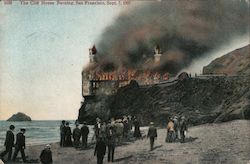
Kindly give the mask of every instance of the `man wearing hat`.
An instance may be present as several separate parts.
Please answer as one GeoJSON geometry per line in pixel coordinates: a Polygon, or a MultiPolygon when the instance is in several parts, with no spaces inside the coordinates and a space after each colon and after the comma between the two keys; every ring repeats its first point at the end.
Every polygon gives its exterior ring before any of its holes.
{"type": "Polygon", "coordinates": [[[19,133],[17,133],[16,138],[15,151],[13,156],[13,160],[14,162],[17,156],[19,151],[21,152],[21,157],[22,155],[23,162],[26,162],[26,158],[24,150],[26,146],[25,141],[25,137],[24,135],[26,130],[23,128],[21,128],[19,133]]]}
{"type": "Polygon", "coordinates": [[[181,143],[184,143],[185,141],[185,131],[187,131],[187,124],[186,120],[184,116],[181,117],[180,126],[180,131],[181,143]]]}
{"type": "Polygon", "coordinates": [[[12,153],[12,148],[14,145],[14,135],[13,131],[15,128],[15,126],[14,125],[10,125],[9,129],[6,134],[6,137],[4,145],[6,149],[5,151],[0,154],[0,158],[3,158],[8,152],[8,161],[12,160],[11,159],[12,153]]]}
{"type": "Polygon", "coordinates": [[[60,127],[60,146],[63,147],[65,142],[65,136],[66,126],[65,125],[66,121],[64,120],[62,120],[60,127]]]}
{"type": "Polygon", "coordinates": [[[113,127],[110,123],[107,130],[107,139],[108,155],[108,162],[110,162],[110,161],[114,162],[114,154],[116,143],[116,135],[114,125],[113,127]]]}
{"type": "Polygon", "coordinates": [[[174,127],[174,139],[175,141],[179,139],[179,134],[178,136],[179,128],[179,123],[177,115],[176,117],[175,115],[173,119],[174,127]]]}
{"type": "Polygon", "coordinates": [[[79,127],[79,123],[76,123],[76,127],[73,131],[73,135],[74,145],[75,148],[79,148],[80,145],[81,131],[79,127]]]}
{"type": "Polygon", "coordinates": [[[94,126],[94,129],[96,140],[99,136],[101,125],[101,118],[100,120],[97,116],[96,121],[96,122],[94,126]]]}
{"type": "Polygon", "coordinates": [[[123,127],[124,125],[123,131],[123,135],[124,139],[128,140],[126,139],[128,139],[129,127],[128,121],[129,120],[125,119],[123,121],[123,127]]]}
{"type": "Polygon", "coordinates": [[[140,124],[139,120],[135,119],[137,118],[135,116],[134,123],[134,137],[137,138],[141,138],[140,124]]]}
{"type": "Polygon", "coordinates": [[[53,163],[52,156],[52,151],[50,150],[51,146],[49,144],[47,145],[46,146],[42,151],[40,155],[40,160],[42,164],[52,164],[53,163]]]}
{"type": "Polygon", "coordinates": [[[154,145],[154,141],[156,137],[157,139],[157,130],[154,126],[154,123],[152,122],[150,122],[150,126],[148,130],[147,138],[150,138],[150,149],[152,152],[154,145]]]}
{"type": "Polygon", "coordinates": [[[85,120],[83,123],[83,125],[81,129],[82,142],[82,146],[83,148],[87,148],[87,143],[89,131],[88,125],[87,127],[85,120]]]}
{"type": "Polygon", "coordinates": [[[97,139],[97,140],[94,152],[94,156],[97,156],[97,164],[103,164],[103,160],[106,153],[106,147],[105,138],[101,137],[100,137],[98,138],[97,139]]]}

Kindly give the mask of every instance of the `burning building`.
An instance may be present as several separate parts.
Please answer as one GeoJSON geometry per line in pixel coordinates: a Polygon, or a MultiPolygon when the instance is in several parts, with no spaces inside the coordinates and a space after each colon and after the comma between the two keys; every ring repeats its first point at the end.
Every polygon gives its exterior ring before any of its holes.
{"type": "MultiPolygon", "coordinates": [[[[85,99],[90,96],[93,96],[97,94],[102,94],[109,95],[115,93],[117,89],[130,83],[131,79],[137,81],[139,85],[149,85],[156,84],[169,79],[169,72],[161,72],[147,68],[138,70],[139,69],[121,67],[117,69],[113,69],[108,71],[105,71],[100,68],[96,58],[97,52],[95,45],[89,49],[89,64],[87,68],[83,70],[82,75],[82,95],[85,99]]],[[[154,57],[149,59],[145,60],[145,65],[156,65],[160,63],[161,59],[161,50],[159,45],[156,45],[154,51],[154,57]]]]}
{"type": "MultiPolygon", "coordinates": [[[[208,0],[184,1],[177,0],[175,1],[166,0],[161,2],[150,2],[137,5],[121,13],[104,31],[99,38],[96,45],[89,49],[89,56],[90,60],[89,65],[82,71],[82,94],[86,101],[84,101],[79,112],[79,120],[85,120],[94,121],[96,117],[104,117],[115,116],[124,113],[140,113],[144,117],[143,112],[147,111],[148,119],[152,116],[151,109],[162,109],[166,112],[164,106],[155,107],[153,102],[159,102],[158,97],[153,101],[144,103],[145,99],[140,96],[135,100],[138,102],[133,104],[137,106],[129,106],[134,102],[133,91],[118,95],[120,98],[113,101],[107,96],[101,96],[115,93],[121,87],[128,84],[132,80],[136,80],[139,85],[150,85],[160,83],[167,80],[172,76],[176,77],[177,74],[186,67],[190,66],[194,60],[205,57],[236,38],[241,38],[245,36],[249,36],[249,2],[241,0],[217,0],[216,2],[208,0]],[[127,102],[123,104],[124,95],[129,97],[127,102]],[[119,112],[108,113],[115,110],[119,112]],[[155,46],[156,43],[160,45],[155,46]]],[[[170,100],[172,101],[171,95],[186,95],[190,94],[183,92],[186,88],[178,85],[180,90],[176,92],[175,84],[170,93],[170,100]]],[[[168,99],[169,94],[163,94],[157,87],[152,89],[158,93],[160,98],[168,99]]],[[[189,77],[188,73],[181,73],[176,80],[184,80],[189,77]]],[[[145,97],[155,98],[155,94],[151,92],[145,97]]],[[[172,109],[176,109],[175,104],[179,103],[179,96],[176,96],[177,100],[172,109]]],[[[201,91],[208,88],[201,84],[201,91]]],[[[171,106],[174,103],[170,102],[165,107],[171,106]]],[[[180,111],[182,112],[184,107],[180,104],[180,111]]],[[[187,111],[194,107],[190,106],[187,111]]],[[[196,105],[199,109],[201,105],[196,105]]],[[[191,103],[195,102],[190,100],[191,103]]],[[[110,97],[116,97],[116,95],[110,97]]]]}

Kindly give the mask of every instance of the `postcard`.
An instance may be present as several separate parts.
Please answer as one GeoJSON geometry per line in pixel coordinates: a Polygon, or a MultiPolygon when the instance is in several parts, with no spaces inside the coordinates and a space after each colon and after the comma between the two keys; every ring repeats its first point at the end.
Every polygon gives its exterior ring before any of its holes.
{"type": "Polygon", "coordinates": [[[249,0],[0,0],[0,163],[87,164],[117,163],[126,164],[215,164],[219,163],[236,164],[250,164],[250,31],[249,0]]]}

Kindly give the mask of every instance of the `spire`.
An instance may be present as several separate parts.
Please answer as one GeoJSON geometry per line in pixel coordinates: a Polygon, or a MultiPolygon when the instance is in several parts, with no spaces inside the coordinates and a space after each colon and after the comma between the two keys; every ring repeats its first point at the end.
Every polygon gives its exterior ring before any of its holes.
{"type": "Polygon", "coordinates": [[[161,50],[159,45],[158,43],[155,47],[155,54],[160,54],[161,52],[161,50]]]}
{"type": "Polygon", "coordinates": [[[155,46],[154,53],[155,51],[154,58],[155,63],[156,63],[160,62],[161,56],[162,56],[160,46],[158,44],[155,46]]]}
{"type": "Polygon", "coordinates": [[[95,46],[94,44],[92,48],[89,48],[89,55],[90,63],[94,63],[95,61],[95,55],[97,54],[97,50],[95,46]]]}
{"type": "Polygon", "coordinates": [[[95,54],[93,55],[97,54],[97,50],[95,46],[96,45],[93,45],[92,50],[92,54],[95,54]]]}

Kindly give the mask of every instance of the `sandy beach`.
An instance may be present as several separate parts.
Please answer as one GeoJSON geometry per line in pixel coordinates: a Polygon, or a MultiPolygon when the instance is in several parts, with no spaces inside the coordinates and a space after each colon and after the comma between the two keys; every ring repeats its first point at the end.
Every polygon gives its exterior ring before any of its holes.
{"type": "MultiPolygon", "coordinates": [[[[149,140],[145,138],[141,140],[137,140],[132,142],[126,142],[116,148],[115,153],[115,163],[124,164],[130,163],[147,164],[162,164],[160,163],[169,164],[198,164],[202,163],[206,164],[211,163],[215,164],[219,163],[238,164],[246,164],[250,162],[249,153],[250,155],[250,121],[244,120],[238,120],[219,124],[208,124],[192,127],[190,127],[187,136],[187,143],[165,143],[166,129],[158,129],[158,137],[155,143],[155,147],[153,151],[149,151],[149,140]]],[[[61,148],[58,143],[52,143],[53,161],[54,164],[92,164],[96,163],[96,158],[94,155],[94,145],[91,145],[87,150],[83,150],[72,148],[61,148]]],[[[41,151],[45,145],[39,145],[35,146],[27,146],[26,155],[34,164],[38,160],[41,151]]],[[[107,153],[104,159],[104,163],[107,163],[107,153]]],[[[18,159],[18,163],[22,163],[19,157],[18,159]]]]}

